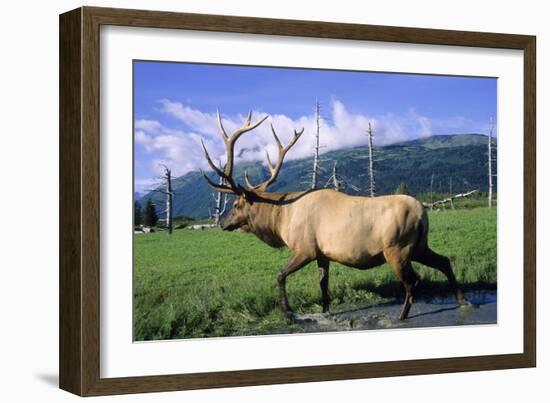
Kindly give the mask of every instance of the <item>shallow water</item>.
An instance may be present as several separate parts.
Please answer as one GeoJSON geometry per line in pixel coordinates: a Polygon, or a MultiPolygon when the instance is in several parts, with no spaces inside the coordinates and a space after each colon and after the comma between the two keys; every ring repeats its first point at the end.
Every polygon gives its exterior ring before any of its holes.
{"type": "Polygon", "coordinates": [[[485,325],[497,323],[497,295],[496,291],[479,290],[472,292],[465,293],[466,298],[470,301],[472,305],[462,307],[456,304],[454,297],[442,298],[436,298],[428,300],[418,300],[413,303],[408,318],[402,321],[398,320],[401,309],[401,304],[387,304],[364,307],[325,314],[316,314],[298,315],[296,318],[302,332],[312,332],[403,328],[432,327],[468,325],[485,325]]]}
{"type": "MultiPolygon", "coordinates": [[[[483,305],[497,302],[497,290],[478,290],[474,291],[464,292],[465,297],[473,304],[478,305],[483,305]]],[[[456,300],[454,296],[448,296],[445,298],[436,298],[426,301],[433,304],[456,304],[456,300]]]]}

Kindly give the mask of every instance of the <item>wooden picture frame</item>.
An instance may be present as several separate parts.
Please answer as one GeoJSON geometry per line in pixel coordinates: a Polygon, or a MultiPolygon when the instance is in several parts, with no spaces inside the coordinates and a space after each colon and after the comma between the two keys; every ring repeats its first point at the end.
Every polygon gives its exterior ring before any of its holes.
{"type": "Polygon", "coordinates": [[[536,150],[535,146],[536,80],[536,42],[534,36],[348,24],[134,10],[83,7],[60,15],[60,345],[60,388],[84,396],[288,383],[320,381],[532,367],[536,365],[536,311],[535,307],[536,239],[536,150]],[[99,252],[100,238],[100,174],[99,119],[100,29],[102,25],[179,29],[233,33],[243,33],[408,43],[522,50],[524,63],[524,205],[523,286],[524,304],[523,353],[496,355],[315,366],[116,378],[100,378],[99,252]]]}

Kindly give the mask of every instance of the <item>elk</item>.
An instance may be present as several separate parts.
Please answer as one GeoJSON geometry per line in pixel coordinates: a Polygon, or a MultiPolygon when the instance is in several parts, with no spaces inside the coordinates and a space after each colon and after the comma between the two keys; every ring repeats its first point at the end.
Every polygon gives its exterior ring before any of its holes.
{"type": "Polygon", "coordinates": [[[323,189],[284,193],[268,192],[267,188],[276,181],[282,167],[285,156],[303,134],[304,130],[296,131],[288,144],[283,146],[273,126],[271,130],[278,148],[278,157],[274,165],[266,150],[268,170],[271,176],[259,185],[252,185],[246,173],[244,177],[246,188],[236,182],[233,176],[235,143],[243,134],[256,128],[266,120],[268,115],[253,124],[251,111],[241,127],[228,136],[218,110],[217,123],[226,148],[227,162],[223,170],[213,163],[203,141],[202,145],[206,159],[213,171],[223,179],[223,184],[215,183],[201,170],[202,175],[211,187],[218,191],[232,194],[236,196],[230,212],[221,222],[222,229],[228,231],[241,229],[254,234],[265,243],[275,248],[288,247],[292,253],[291,260],[278,272],[279,302],[283,313],[290,318],[295,318],[287,300],[286,287],[287,277],[315,260],[319,269],[323,314],[329,311],[329,262],[337,262],[349,267],[365,270],[388,263],[405,288],[405,298],[399,318],[403,320],[407,318],[413,299],[414,290],[419,280],[410,262],[415,261],[440,271],[445,275],[460,305],[469,305],[458,286],[448,258],[432,251],[428,245],[428,216],[422,204],[414,198],[406,195],[395,195],[371,197],[349,195],[329,189],[323,189]]]}

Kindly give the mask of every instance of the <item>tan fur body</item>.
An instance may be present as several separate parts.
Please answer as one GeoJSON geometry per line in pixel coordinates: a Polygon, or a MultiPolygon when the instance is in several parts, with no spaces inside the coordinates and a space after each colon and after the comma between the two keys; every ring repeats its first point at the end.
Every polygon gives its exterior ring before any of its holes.
{"type": "Polygon", "coordinates": [[[405,288],[406,296],[400,319],[406,318],[413,300],[413,289],[419,280],[411,264],[413,260],[439,270],[447,277],[459,303],[467,304],[456,282],[449,259],[434,252],[428,246],[428,217],[422,204],[412,197],[404,195],[394,195],[374,197],[353,196],[327,189],[302,192],[276,193],[255,190],[245,191],[237,198],[229,215],[221,226],[227,230],[242,228],[252,233],[272,247],[288,247],[293,253],[293,257],[278,275],[281,307],[287,315],[291,315],[285,291],[286,277],[313,261],[317,261],[320,271],[323,311],[328,311],[329,302],[328,287],[329,264],[332,260],[346,266],[364,270],[379,266],[387,261],[405,288]]]}
{"type": "Polygon", "coordinates": [[[314,260],[320,254],[330,260],[355,268],[366,269],[377,266],[384,262],[383,251],[396,246],[403,248],[414,246],[420,236],[419,231],[423,226],[427,228],[427,219],[422,206],[417,200],[409,196],[401,195],[374,197],[353,196],[327,189],[314,191],[287,193],[258,193],[258,200],[250,206],[249,221],[249,230],[265,242],[276,247],[287,246],[294,252],[314,260]]]}

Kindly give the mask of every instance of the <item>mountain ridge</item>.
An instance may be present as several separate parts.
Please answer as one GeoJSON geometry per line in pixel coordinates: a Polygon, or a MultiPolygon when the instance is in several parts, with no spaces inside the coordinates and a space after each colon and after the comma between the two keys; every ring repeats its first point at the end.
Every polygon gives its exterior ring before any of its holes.
{"type": "MultiPolygon", "coordinates": [[[[434,192],[460,192],[475,189],[487,191],[487,135],[474,133],[460,134],[436,135],[388,145],[375,148],[375,164],[377,188],[377,194],[390,194],[402,181],[406,184],[411,194],[428,193],[431,187],[434,192]]],[[[321,155],[321,170],[319,174],[318,187],[324,187],[331,176],[334,164],[336,164],[338,174],[346,184],[345,192],[351,194],[367,194],[368,186],[367,164],[368,146],[359,147],[329,151],[321,155]]],[[[207,217],[213,206],[212,190],[198,171],[192,171],[174,179],[172,185],[175,192],[173,214],[201,218],[207,217]]],[[[310,188],[313,157],[286,161],[276,182],[270,187],[271,191],[293,191],[306,190],[310,188]]],[[[268,176],[267,168],[259,161],[235,163],[234,176],[241,184],[245,169],[252,183],[258,183],[268,176]]],[[[164,199],[163,195],[157,192],[149,192],[138,200],[143,206],[148,198],[152,198],[160,213],[163,209],[164,199]]],[[[217,181],[214,172],[207,172],[210,178],[217,181]]],[[[492,138],[495,145],[497,138],[492,138]]]]}

